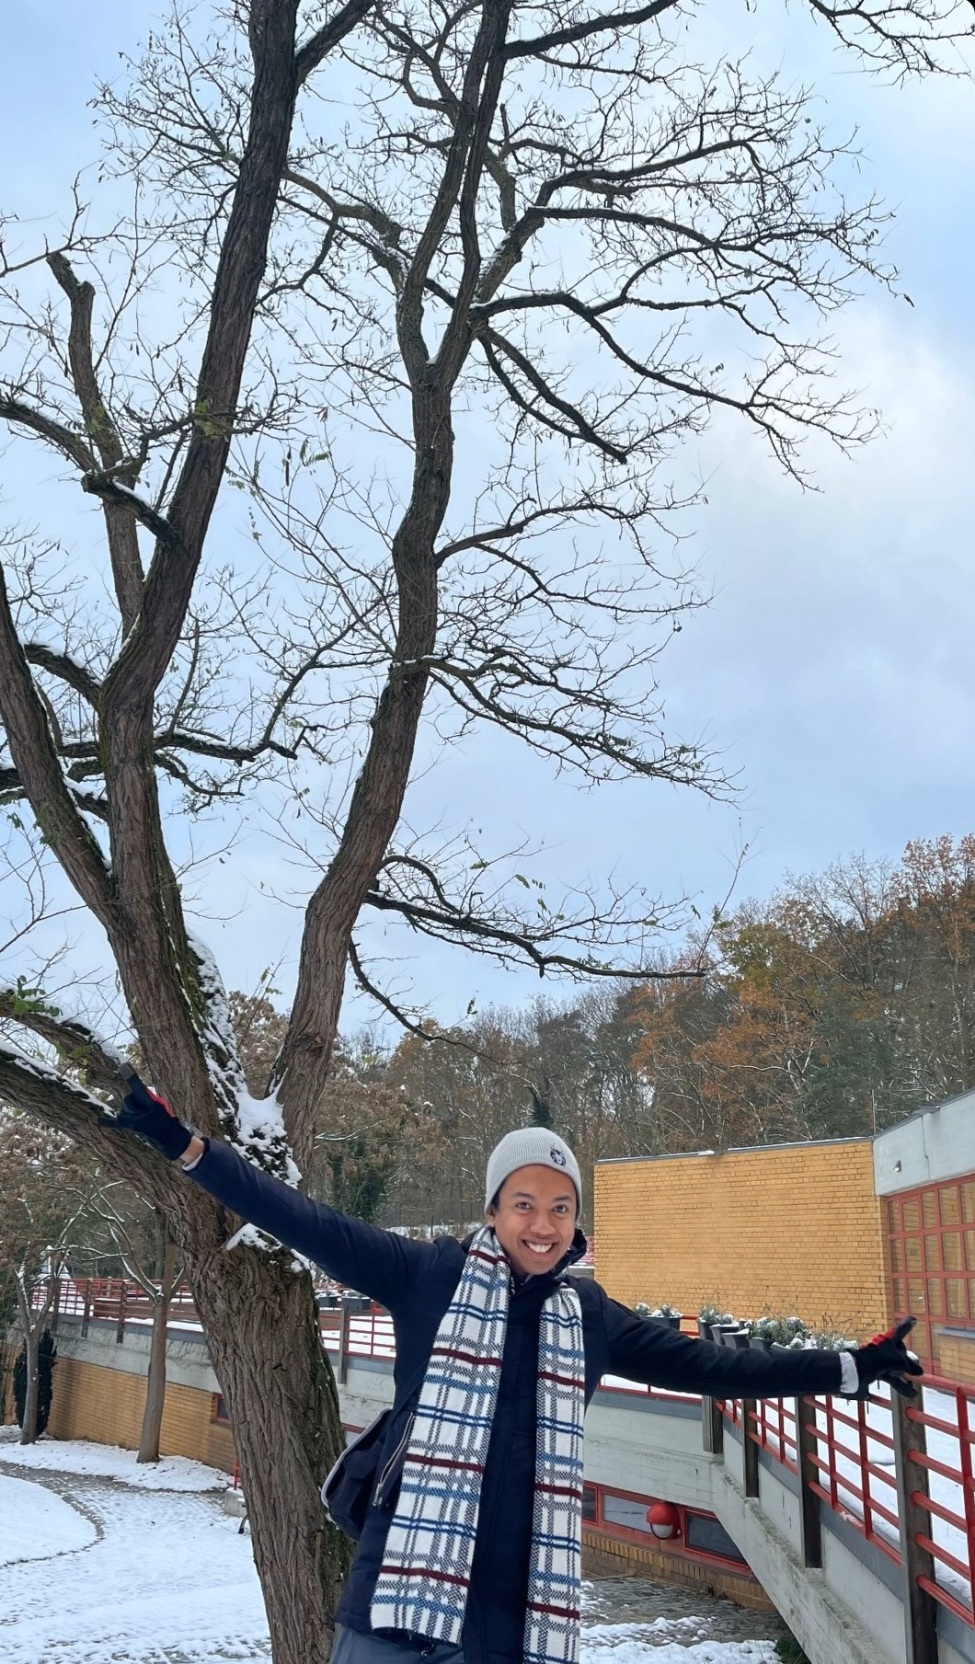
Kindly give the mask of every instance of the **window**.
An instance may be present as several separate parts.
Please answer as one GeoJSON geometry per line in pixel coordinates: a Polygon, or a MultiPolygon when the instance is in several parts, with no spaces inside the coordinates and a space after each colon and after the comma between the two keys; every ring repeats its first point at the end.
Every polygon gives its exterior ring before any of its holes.
{"type": "Polygon", "coordinates": [[[224,1398],[222,1394],[212,1394],[211,1421],[215,1424],[229,1427],[230,1423],[229,1413],[224,1398]]]}
{"type": "Polygon", "coordinates": [[[652,1536],[646,1516],[650,1503],[650,1499],[625,1497],[608,1491],[602,1491],[602,1520],[607,1526],[615,1525],[645,1536],[652,1536]]]}
{"type": "Polygon", "coordinates": [[[685,1513],[685,1543],[687,1548],[697,1550],[742,1564],[746,1563],[737,1546],[717,1519],[698,1514],[685,1513]]]}
{"type": "Polygon", "coordinates": [[[654,1499],[646,1496],[630,1495],[610,1490],[598,1485],[585,1484],[583,1498],[583,1519],[609,1535],[652,1543],[663,1550],[696,1559],[705,1557],[748,1570],[746,1560],[728,1534],[715,1518],[678,1507],[681,1523],[681,1536],[671,1540],[655,1538],[647,1519],[647,1513],[654,1499]]]}
{"type": "Polygon", "coordinates": [[[910,1343],[928,1369],[938,1370],[936,1326],[946,1322],[970,1325],[975,1316],[975,1231],[962,1229],[975,1222],[975,1181],[969,1178],[925,1186],[887,1200],[886,1211],[891,1298],[897,1316],[912,1310],[919,1319],[910,1343]]]}

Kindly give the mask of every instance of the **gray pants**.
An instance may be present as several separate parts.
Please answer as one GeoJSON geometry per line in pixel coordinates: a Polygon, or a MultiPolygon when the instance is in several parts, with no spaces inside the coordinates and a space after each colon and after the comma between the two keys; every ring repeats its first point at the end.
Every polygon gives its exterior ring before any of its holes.
{"type": "Polygon", "coordinates": [[[375,1634],[364,1634],[338,1625],[329,1664],[464,1664],[463,1648],[443,1642],[430,1641],[422,1648],[375,1634]]]}

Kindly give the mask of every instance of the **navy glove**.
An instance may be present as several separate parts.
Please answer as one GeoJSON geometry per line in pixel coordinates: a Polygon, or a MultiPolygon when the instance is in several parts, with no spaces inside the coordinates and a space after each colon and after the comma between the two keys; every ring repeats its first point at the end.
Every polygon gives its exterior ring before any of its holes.
{"type": "Polygon", "coordinates": [[[917,1397],[917,1390],[904,1377],[908,1375],[918,1376],[924,1373],[921,1364],[907,1351],[905,1340],[917,1320],[910,1315],[886,1333],[874,1337],[872,1341],[852,1352],[860,1383],[856,1398],[863,1399],[869,1397],[871,1383],[883,1379],[897,1392],[907,1398],[917,1397]]]}
{"type": "Polygon", "coordinates": [[[185,1152],[194,1136],[193,1132],[178,1119],[166,1101],[146,1087],[133,1071],[128,1077],[130,1089],[123,1101],[122,1111],[116,1116],[103,1116],[99,1118],[102,1124],[118,1130],[132,1131],[142,1137],[168,1160],[176,1160],[185,1152]]]}

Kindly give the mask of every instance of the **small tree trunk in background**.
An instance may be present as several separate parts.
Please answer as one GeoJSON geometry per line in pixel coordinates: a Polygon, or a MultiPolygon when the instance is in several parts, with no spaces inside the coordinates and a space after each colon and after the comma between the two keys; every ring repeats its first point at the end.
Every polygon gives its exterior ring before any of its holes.
{"type": "Polygon", "coordinates": [[[158,1297],[154,1300],[146,1398],[137,1459],[138,1463],[158,1462],[161,1424],[165,1401],[168,1321],[176,1271],[177,1249],[166,1229],[164,1220],[158,1215],[158,1225],[161,1252],[159,1258],[160,1285],[158,1297]]]}
{"type": "Polygon", "coordinates": [[[25,1327],[25,1343],[26,1383],[25,1404],[20,1439],[20,1444],[31,1444],[37,1441],[37,1432],[39,1389],[39,1362],[38,1358],[40,1334],[41,1330],[29,1323],[25,1327]]]}
{"type": "Polygon", "coordinates": [[[24,1336],[25,1369],[26,1373],[24,1411],[21,1427],[20,1444],[31,1444],[36,1442],[38,1434],[39,1377],[39,1347],[53,1299],[56,1279],[49,1281],[47,1294],[41,1311],[35,1312],[32,1307],[32,1289],[28,1280],[19,1276],[17,1284],[17,1299],[20,1321],[24,1336]]]}

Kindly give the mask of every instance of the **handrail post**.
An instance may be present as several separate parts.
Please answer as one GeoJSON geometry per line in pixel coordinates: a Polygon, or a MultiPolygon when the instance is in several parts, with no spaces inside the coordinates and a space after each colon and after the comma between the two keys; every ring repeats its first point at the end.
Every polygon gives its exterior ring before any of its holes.
{"type": "Polygon", "coordinates": [[[753,1399],[742,1399],[743,1480],[745,1498],[757,1499],[760,1495],[759,1482],[759,1448],[753,1424],[757,1413],[757,1401],[753,1399]]]}
{"type": "Polygon", "coordinates": [[[819,1498],[812,1488],[812,1482],[819,1482],[819,1472],[816,1460],[818,1456],[818,1440],[815,1421],[816,1411],[814,1398],[796,1398],[795,1405],[797,1435],[796,1439],[800,1489],[800,1530],[803,1564],[808,1569],[822,1568],[822,1528],[819,1498]],[[804,1412],[811,1413],[812,1421],[806,1421],[804,1412]]]}
{"type": "Polygon", "coordinates": [[[920,1455],[926,1454],[925,1424],[908,1418],[908,1399],[891,1390],[892,1427],[900,1523],[900,1547],[904,1580],[903,1596],[905,1620],[906,1664],[938,1664],[937,1602],[920,1584],[921,1577],[934,1582],[934,1562],[931,1553],[917,1541],[918,1533],[931,1536],[931,1517],[913,1497],[929,1495],[927,1469],[911,1457],[912,1448],[920,1455]]]}
{"type": "Polygon", "coordinates": [[[53,1300],[48,1327],[52,1336],[56,1336],[58,1330],[63,1283],[59,1275],[55,1280],[53,1300]]]}
{"type": "Polygon", "coordinates": [[[337,1379],[339,1384],[345,1384],[347,1380],[348,1368],[348,1354],[350,1323],[350,1313],[348,1305],[343,1301],[339,1310],[338,1347],[338,1358],[337,1379]]]}
{"type": "Polygon", "coordinates": [[[715,1456],[724,1457],[724,1419],[722,1409],[711,1395],[702,1395],[702,1442],[704,1451],[715,1456]]]}

